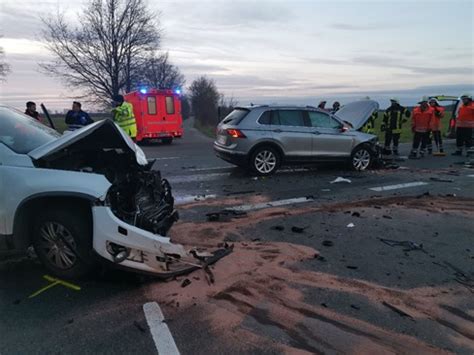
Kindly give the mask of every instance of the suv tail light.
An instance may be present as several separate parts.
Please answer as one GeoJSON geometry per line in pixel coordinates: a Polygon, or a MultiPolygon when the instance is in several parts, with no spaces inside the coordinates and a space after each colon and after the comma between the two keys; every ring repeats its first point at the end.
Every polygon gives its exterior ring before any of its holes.
{"type": "Polygon", "coordinates": [[[246,138],[246,137],[240,130],[236,129],[227,129],[227,134],[232,137],[235,138],[246,138]]]}

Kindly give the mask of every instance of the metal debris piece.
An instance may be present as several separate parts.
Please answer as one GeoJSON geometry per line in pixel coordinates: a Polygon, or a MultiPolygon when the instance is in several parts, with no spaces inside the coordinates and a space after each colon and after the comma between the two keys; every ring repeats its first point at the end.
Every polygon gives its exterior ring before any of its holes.
{"type": "Polygon", "coordinates": [[[401,246],[406,248],[402,250],[405,252],[409,251],[418,250],[422,251],[426,253],[426,252],[423,248],[423,244],[419,244],[412,241],[406,241],[408,240],[403,241],[391,240],[390,239],[378,238],[380,241],[392,247],[395,246],[401,246]]]}
{"type": "Polygon", "coordinates": [[[444,182],[451,183],[455,181],[452,179],[446,179],[435,177],[431,177],[430,179],[431,181],[440,182],[444,182]]]}
{"type": "Polygon", "coordinates": [[[382,304],[398,314],[403,317],[407,317],[412,320],[414,320],[414,318],[410,315],[397,307],[390,304],[384,301],[383,300],[382,304]]]}

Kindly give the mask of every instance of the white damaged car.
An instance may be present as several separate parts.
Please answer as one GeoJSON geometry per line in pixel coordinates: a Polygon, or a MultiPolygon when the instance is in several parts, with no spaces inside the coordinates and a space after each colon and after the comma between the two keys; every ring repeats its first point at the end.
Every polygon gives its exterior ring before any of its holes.
{"type": "Polygon", "coordinates": [[[14,109],[0,105],[0,250],[25,251],[32,245],[38,257],[49,271],[61,277],[74,278],[83,276],[96,267],[99,260],[106,261],[118,266],[167,278],[203,267],[216,261],[231,252],[230,248],[203,253],[193,249],[187,250],[181,245],[172,243],[166,234],[178,218],[169,183],[161,177],[160,172],[150,169],[154,162],[149,162],[140,148],[117,126],[110,120],[103,120],[68,134],[62,135],[14,109]]]}

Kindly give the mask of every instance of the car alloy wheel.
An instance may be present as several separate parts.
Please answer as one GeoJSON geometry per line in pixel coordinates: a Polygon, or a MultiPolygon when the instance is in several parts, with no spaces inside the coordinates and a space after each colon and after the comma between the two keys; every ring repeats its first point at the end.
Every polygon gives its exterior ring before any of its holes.
{"type": "Polygon", "coordinates": [[[64,270],[70,269],[76,263],[77,259],[76,252],[70,248],[75,249],[76,245],[73,237],[69,230],[61,224],[56,222],[44,222],[40,228],[40,232],[39,247],[43,249],[45,255],[49,262],[59,269],[64,270]]]}
{"type": "Polygon", "coordinates": [[[362,148],[362,149],[357,150],[354,154],[352,158],[352,164],[355,170],[361,171],[365,170],[370,166],[371,160],[371,155],[369,151],[367,150],[362,148]]]}
{"type": "Polygon", "coordinates": [[[254,162],[255,168],[259,173],[264,174],[268,174],[270,173],[276,168],[277,164],[277,158],[275,154],[271,151],[269,150],[261,150],[255,157],[254,162]]]}

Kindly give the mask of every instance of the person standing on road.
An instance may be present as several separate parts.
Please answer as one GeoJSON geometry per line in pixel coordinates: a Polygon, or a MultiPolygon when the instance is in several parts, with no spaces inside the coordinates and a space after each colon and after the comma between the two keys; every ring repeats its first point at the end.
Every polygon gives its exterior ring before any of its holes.
{"type": "Polygon", "coordinates": [[[137,127],[132,104],[125,101],[123,95],[115,95],[113,101],[115,107],[111,110],[114,116],[113,118],[116,123],[133,139],[137,136],[137,127]]]}
{"type": "Polygon", "coordinates": [[[72,110],[68,111],[66,116],[65,121],[68,126],[69,130],[75,130],[81,128],[94,122],[90,117],[88,113],[82,110],[82,106],[80,102],[74,101],[72,106],[72,110]]]}
{"type": "Polygon", "coordinates": [[[429,105],[433,110],[433,116],[430,122],[430,128],[431,134],[429,135],[428,146],[428,153],[432,155],[433,148],[432,143],[434,138],[438,153],[444,153],[442,141],[441,130],[441,120],[445,114],[445,108],[439,104],[435,98],[431,98],[429,101],[429,105]]]}
{"type": "Polygon", "coordinates": [[[340,104],[338,101],[335,101],[332,106],[332,108],[331,113],[333,114],[337,112],[339,110],[341,105],[340,104]]]}
{"type": "Polygon", "coordinates": [[[39,114],[36,110],[36,106],[35,102],[29,101],[26,103],[26,107],[25,114],[41,122],[42,120],[39,114]]]}
{"type": "Polygon", "coordinates": [[[382,125],[380,130],[385,133],[385,140],[383,152],[384,155],[389,155],[393,153],[395,155],[399,155],[398,147],[403,124],[405,123],[410,116],[410,111],[406,108],[400,105],[398,98],[390,98],[391,106],[384,112],[382,125]],[[393,143],[393,149],[391,149],[392,141],[393,143]]]}
{"type": "Polygon", "coordinates": [[[473,144],[473,136],[472,138],[474,127],[474,103],[472,99],[472,95],[468,94],[461,95],[462,104],[459,110],[458,115],[456,121],[456,142],[457,150],[451,155],[461,156],[464,145],[469,155],[469,151],[473,144]]]}
{"type": "Polygon", "coordinates": [[[413,111],[412,120],[412,131],[414,134],[412,150],[410,154],[409,158],[414,159],[418,158],[418,152],[421,143],[421,148],[419,152],[422,158],[425,154],[431,122],[433,114],[433,110],[428,104],[428,97],[423,97],[421,101],[417,103],[421,106],[415,107],[413,111]]]}

